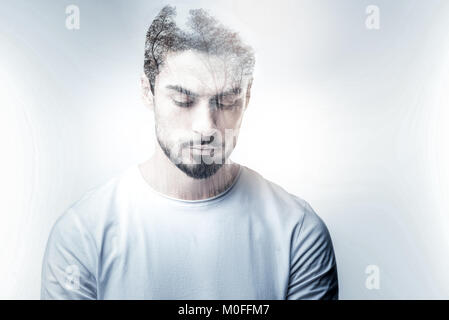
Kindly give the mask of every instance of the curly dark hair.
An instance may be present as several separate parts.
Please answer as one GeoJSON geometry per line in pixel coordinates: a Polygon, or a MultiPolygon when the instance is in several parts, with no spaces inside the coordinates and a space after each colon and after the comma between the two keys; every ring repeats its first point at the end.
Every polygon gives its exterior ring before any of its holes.
{"type": "Polygon", "coordinates": [[[240,70],[238,77],[247,76],[252,76],[255,62],[254,50],[249,46],[244,44],[237,33],[225,27],[203,9],[195,9],[189,10],[189,16],[187,24],[190,30],[188,31],[180,29],[174,20],[176,16],[176,8],[168,5],[167,4],[159,13],[153,21],[146,34],[144,61],[144,71],[149,80],[152,93],[154,94],[154,90],[155,80],[164,61],[165,57],[168,52],[177,52],[192,49],[210,54],[222,56],[230,62],[236,62],[240,70]]]}

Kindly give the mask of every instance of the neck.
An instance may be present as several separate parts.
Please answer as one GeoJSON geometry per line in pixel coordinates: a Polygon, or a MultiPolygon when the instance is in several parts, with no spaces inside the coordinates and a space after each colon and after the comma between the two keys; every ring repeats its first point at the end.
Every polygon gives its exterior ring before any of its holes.
{"type": "Polygon", "coordinates": [[[195,179],[190,177],[173,164],[163,152],[158,144],[155,153],[148,160],[143,163],[139,164],[140,171],[143,177],[150,186],[155,190],[170,197],[186,200],[200,200],[213,197],[223,192],[229,188],[235,180],[239,170],[239,164],[228,161],[213,175],[204,179],[195,179]]]}

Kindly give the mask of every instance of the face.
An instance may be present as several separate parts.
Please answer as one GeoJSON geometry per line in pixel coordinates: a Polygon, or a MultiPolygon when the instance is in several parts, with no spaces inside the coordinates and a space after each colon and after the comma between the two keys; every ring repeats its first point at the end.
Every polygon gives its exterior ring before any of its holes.
{"type": "Polygon", "coordinates": [[[165,154],[177,167],[189,176],[199,180],[214,175],[222,165],[226,163],[236,144],[243,115],[249,100],[250,80],[242,75],[241,68],[236,61],[223,56],[214,56],[190,50],[181,52],[168,54],[156,79],[153,96],[149,88],[148,78],[143,79],[144,96],[149,107],[153,109],[155,117],[156,135],[158,142],[165,154]]]}

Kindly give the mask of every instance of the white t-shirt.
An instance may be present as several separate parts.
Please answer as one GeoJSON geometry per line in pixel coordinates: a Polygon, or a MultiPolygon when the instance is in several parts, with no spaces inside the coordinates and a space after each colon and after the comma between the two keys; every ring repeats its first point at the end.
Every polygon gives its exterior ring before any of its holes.
{"type": "Polygon", "coordinates": [[[170,198],[153,190],[145,180],[136,164],[126,169],[119,175],[85,193],[83,197],[68,208],[56,222],[49,237],[43,262],[41,299],[338,299],[338,285],[336,261],[330,236],[325,224],[307,202],[289,193],[252,170],[242,165],[233,185],[220,195],[204,200],[190,201],[170,198]]]}

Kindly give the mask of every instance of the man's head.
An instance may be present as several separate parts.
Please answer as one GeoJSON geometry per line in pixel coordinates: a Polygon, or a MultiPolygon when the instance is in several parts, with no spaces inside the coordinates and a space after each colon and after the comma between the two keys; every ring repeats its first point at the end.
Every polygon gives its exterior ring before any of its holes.
{"type": "Polygon", "coordinates": [[[175,8],[166,5],[153,21],[147,33],[145,49],[144,74],[142,78],[143,98],[147,105],[154,111],[157,139],[161,148],[169,159],[180,169],[191,177],[198,179],[206,178],[214,174],[226,161],[235,147],[243,115],[249,101],[253,70],[255,61],[252,49],[241,41],[238,34],[224,27],[202,9],[191,10],[185,29],[179,28],[175,21],[176,13],[175,8]]]}

